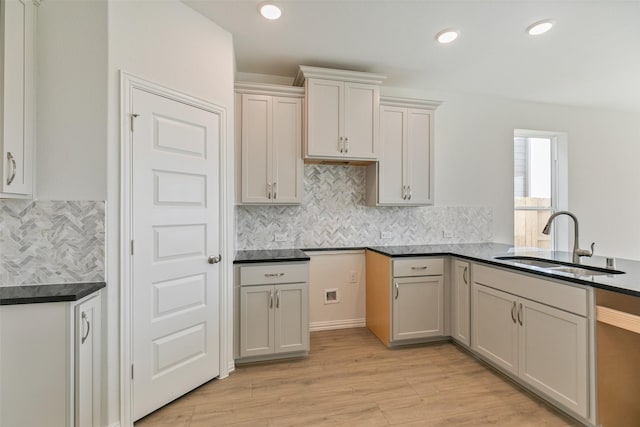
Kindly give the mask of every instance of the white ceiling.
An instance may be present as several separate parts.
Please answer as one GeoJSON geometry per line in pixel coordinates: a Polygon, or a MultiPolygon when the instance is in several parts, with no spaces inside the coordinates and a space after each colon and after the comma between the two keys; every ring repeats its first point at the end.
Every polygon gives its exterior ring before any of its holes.
{"type": "Polygon", "coordinates": [[[388,76],[385,86],[407,87],[430,91],[456,91],[551,103],[640,112],[640,1],[584,0],[545,1],[508,0],[496,1],[475,0],[421,1],[386,0],[278,0],[284,14],[279,21],[267,21],[258,14],[256,0],[184,0],[188,4],[233,34],[238,71],[294,77],[300,64],[381,73],[388,76]],[[529,23],[546,18],[553,18],[557,25],[548,33],[534,38],[524,32],[529,23]],[[461,37],[449,46],[435,43],[434,34],[447,27],[458,28],[461,37]]]}

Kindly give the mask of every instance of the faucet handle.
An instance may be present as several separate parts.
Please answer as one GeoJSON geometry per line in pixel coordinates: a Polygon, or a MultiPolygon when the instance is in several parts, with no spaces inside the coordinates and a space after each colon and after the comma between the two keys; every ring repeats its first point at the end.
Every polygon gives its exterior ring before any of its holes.
{"type": "Polygon", "coordinates": [[[595,242],[592,242],[590,246],[591,250],[580,249],[576,250],[577,255],[578,255],[581,257],[592,257],[594,253],[594,250],[595,242]]]}

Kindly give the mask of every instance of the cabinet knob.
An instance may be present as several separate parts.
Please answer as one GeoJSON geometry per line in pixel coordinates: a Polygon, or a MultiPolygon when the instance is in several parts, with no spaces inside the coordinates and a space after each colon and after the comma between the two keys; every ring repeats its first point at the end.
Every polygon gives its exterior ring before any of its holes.
{"type": "Polygon", "coordinates": [[[220,262],[221,262],[221,255],[216,256],[212,255],[211,254],[208,258],[208,263],[211,264],[216,264],[220,262]]]}

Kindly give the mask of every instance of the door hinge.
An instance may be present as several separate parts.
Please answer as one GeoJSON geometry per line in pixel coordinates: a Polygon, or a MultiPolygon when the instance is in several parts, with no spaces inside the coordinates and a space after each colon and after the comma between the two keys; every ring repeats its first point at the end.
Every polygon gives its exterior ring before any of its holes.
{"type": "Polygon", "coordinates": [[[134,240],[131,240],[130,243],[130,254],[133,255],[134,255],[134,240]]]}
{"type": "Polygon", "coordinates": [[[140,115],[138,114],[132,114],[134,113],[130,114],[130,124],[131,132],[135,131],[134,130],[134,119],[138,117],[140,115]]]}
{"type": "Polygon", "coordinates": [[[131,368],[131,378],[133,381],[134,377],[134,366],[132,363],[131,368]]]}

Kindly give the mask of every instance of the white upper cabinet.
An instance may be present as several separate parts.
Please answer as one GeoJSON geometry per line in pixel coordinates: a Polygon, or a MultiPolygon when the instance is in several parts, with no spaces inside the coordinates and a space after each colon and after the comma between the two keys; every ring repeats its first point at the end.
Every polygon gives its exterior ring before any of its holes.
{"type": "Polygon", "coordinates": [[[294,85],[305,85],[305,111],[304,158],[311,160],[331,160],[342,161],[347,160],[374,161],[379,158],[379,85],[385,78],[384,76],[366,73],[326,69],[313,67],[301,66],[294,85]]]}
{"type": "Polygon", "coordinates": [[[0,111],[0,146],[2,150],[2,158],[0,162],[0,170],[2,178],[0,182],[0,198],[9,198],[13,197],[24,198],[32,195],[34,128],[35,97],[34,86],[35,27],[36,7],[32,0],[3,0],[0,5],[0,97],[2,104],[0,111]]]}
{"type": "Polygon", "coordinates": [[[239,202],[247,204],[298,204],[302,202],[303,192],[302,127],[302,93],[279,93],[276,88],[244,84],[237,86],[237,113],[241,123],[238,135],[241,163],[240,168],[241,172],[239,202]]]}
{"type": "Polygon", "coordinates": [[[405,100],[393,98],[382,98],[380,110],[380,126],[381,154],[379,162],[367,168],[367,202],[371,205],[426,205],[433,204],[433,110],[438,104],[427,101],[405,100]]]}

